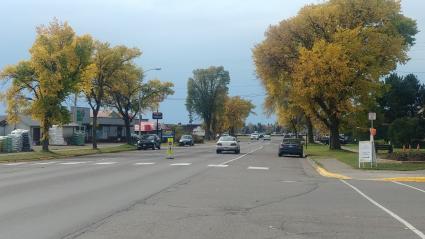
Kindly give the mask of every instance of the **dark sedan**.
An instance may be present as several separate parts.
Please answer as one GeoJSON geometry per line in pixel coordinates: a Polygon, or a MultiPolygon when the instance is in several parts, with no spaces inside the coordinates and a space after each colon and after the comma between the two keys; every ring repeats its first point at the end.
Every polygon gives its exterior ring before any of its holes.
{"type": "Polygon", "coordinates": [[[138,140],[137,145],[137,149],[146,149],[150,148],[154,150],[157,148],[158,149],[160,149],[161,145],[161,143],[160,139],[157,135],[153,134],[148,134],[146,135],[142,135],[140,140],[138,140]]]}
{"type": "Polygon", "coordinates": [[[303,151],[303,147],[302,143],[300,139],[283,139],[283,140],[279,147],[279,151],[278,153],[279,157],[283,156],[284,155],[296,155],[300,157],[303,157],[304,155],[303,151]]]}
{"type": "Polygon", "coordinates": [[[194,145],[193,137],[190,135],[184,135],[180,138],[179,143],[179,145],[182,146],[187,146],[185,145],[192,146],[194,145]]]}

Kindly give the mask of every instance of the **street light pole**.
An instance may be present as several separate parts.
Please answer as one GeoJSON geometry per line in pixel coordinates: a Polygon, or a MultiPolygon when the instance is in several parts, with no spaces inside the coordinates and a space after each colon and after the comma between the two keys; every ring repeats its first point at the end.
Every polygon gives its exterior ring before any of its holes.
{"type": "MultiPolygon", "coordinates": [[[[142,120],[141,103],[141,99],[140,90],[138,96],[138,101],[139,117],[139,131],[138,133],[140,139],[141,136],[141,124],[142,120]]],[[[159,71],[162,69],[158,67],[159,68],[154,68],[148,69],[142,72],[142,75],[145,75],[143,74],[149,71],[159,71]]],[[[143,78],[139,79],[142,81],[143,78]]]]}

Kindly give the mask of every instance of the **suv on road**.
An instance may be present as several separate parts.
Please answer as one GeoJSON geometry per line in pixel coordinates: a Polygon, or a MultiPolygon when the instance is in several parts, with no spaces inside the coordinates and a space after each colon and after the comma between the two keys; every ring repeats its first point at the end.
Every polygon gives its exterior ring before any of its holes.
{"type": "Polygon", "coordinates": [[[278,153],[279,157],[283,156],[284,155],[296,155],[300,157],[304,157],[303,148],[303,147],[302,143],[300,139],[292,138],[290,139],[283,139],[282,143],[280,144],[278,153]]]}
{"type": "Polygon", "coordinates": [[[194,144],[193,137],[190,135],[182,135],[179,141],[179,146],[184,146],[188,145],[189,146],[193,146],[194,144]]]}
{"type": "Polygon", "coordinates": [[[137,149],[146,149],[150,148],[154,150],[157,148],[158,149],[160,149],[161,145],[161,141],[159,137],[155,134],[145,134],[147,135],[142,135],[140,139],[138,140],[137,145],[137,149]]]}

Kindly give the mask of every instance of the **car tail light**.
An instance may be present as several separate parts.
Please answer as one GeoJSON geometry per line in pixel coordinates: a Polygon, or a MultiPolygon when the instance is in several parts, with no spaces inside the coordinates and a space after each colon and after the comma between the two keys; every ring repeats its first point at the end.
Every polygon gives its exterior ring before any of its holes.
{"type": "Polygon", "coordinates": [[[221,143],[217,143],[218,146],[222,146],[222,144],[221,143]]]}

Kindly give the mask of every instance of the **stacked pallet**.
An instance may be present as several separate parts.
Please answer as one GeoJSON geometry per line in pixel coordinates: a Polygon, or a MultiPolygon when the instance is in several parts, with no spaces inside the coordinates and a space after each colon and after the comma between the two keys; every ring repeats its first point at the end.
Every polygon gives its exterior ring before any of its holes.
{"type": "Polygon", "coordinates": [[[49,144],[52,145],[66,145],[66,143],[63,136],[63,128],[56,125],[55,125],[49,129],[49,144]]]}
{"type": "Polygon", "coordinates": [[[1,152],[7,153],[12,152],[12,138],[9,136],[0,136],[1,146],[1,152]]]}
{"type": "Polygon", "coordinates": [[[22,151],[27,152],[32,150],[31,147],[31,142],[28,130],[21,129],[17,129],[13,131],[12,131],[10,135],[12,138],[12,147],[14,150],[16,147],[16,151],[18,152],[22,151]],[[15,143],[13,143],[14,142],[13,139],[15,139],[15,143]]]}

